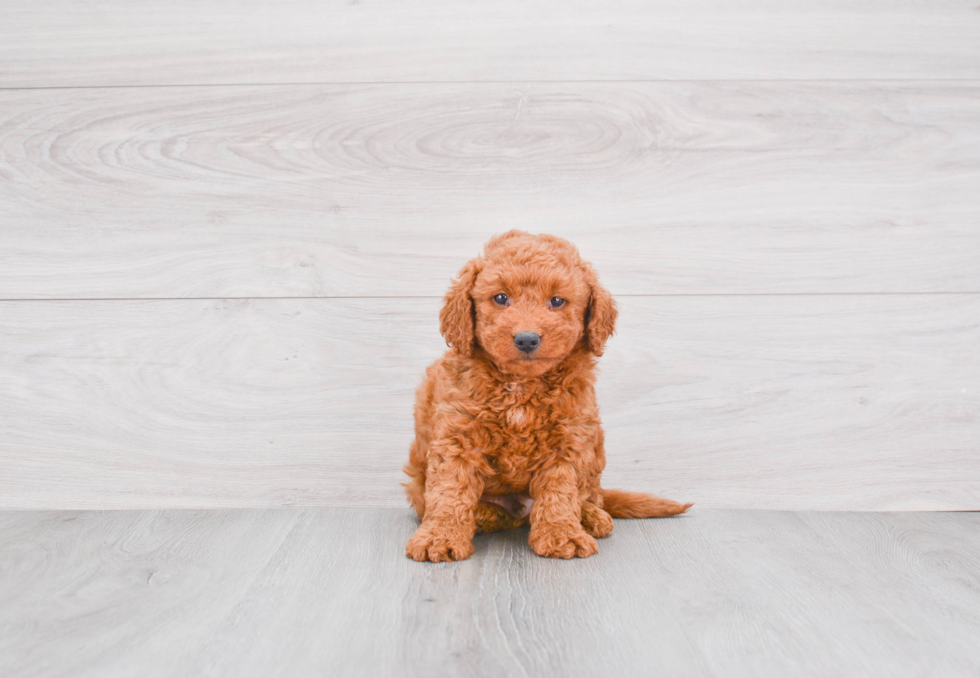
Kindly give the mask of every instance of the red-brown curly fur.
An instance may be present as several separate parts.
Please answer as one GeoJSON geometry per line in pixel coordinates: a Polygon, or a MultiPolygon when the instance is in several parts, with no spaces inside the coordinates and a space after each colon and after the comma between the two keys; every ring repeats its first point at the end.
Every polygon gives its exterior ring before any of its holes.
{"type": "Polygon", "coordinates": [[[611,517],[658,517],[683,513],[689,506],[643,494],[601,489],[600,476],[605,464],[603,433],[594,394],[595,364],[614,328],[617,315],[615,303],[573,245],[560,237],[512,231],[490,239],[481,256],[467,263],[448,292],[440,316],[442,333],[452,349],[430,367],[418,391],[415,412],[416,435],[405,471],[411,478],[406,485],[408,497],[422,523],[407,545],[407,555],[418,561],[460,560],[472,554],[475,531],[490,532],[530,523],[530,546],[538,555],[563,558],[586,557],[597,552],[596,538],[606,537],[613,529],[611,517]],[[514,338],[520,331],[540,334],[540,346],[529,355],[516,348],[514,338]],[[566,301],[558,308],[550,301],[555,297],[566,301]]]}

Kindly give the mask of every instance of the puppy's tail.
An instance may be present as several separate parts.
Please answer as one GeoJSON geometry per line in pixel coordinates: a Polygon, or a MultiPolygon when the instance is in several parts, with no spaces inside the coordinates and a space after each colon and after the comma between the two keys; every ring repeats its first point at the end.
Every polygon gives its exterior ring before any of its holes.
{"type": "Polygon", "coordinates": [[[694,504],[681,504],[672,500],[655,497],[644,493],[628,492],[617,490],[602,489],[603,509],[615,518],[644,518],[665,517],[683,513],[694,504]]]}

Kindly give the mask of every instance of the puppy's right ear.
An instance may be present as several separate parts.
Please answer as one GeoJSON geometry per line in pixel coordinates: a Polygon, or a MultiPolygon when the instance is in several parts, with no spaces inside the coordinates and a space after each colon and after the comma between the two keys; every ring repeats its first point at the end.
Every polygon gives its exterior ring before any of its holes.
{"type": "Polygon", "coordinates": [[[476,259],[467,263],[460,272],[458,279],[453,282],[445,297],[443,307],[440,313],[441,331],[448,345],[461,355],[468,356],[472,355],[475,345],[475,310],[471,294],[476,278],[481,268],[481,262],[476,259]]]}

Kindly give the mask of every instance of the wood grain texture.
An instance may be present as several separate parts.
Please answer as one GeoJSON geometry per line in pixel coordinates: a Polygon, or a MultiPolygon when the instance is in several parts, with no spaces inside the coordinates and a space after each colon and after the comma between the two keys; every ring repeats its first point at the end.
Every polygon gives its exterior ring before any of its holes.
{"type": "Polygon", "coordinates": [[[980,17],[974,0],[901,0],[771,1],[729,3],[716,0],[612,0],[602,3],[525,2],[518,0],[471,3],[429,0],[408,4],[390,0],[340,1],[296,0],[286,3],[250,0],[195,2],[109,0],[95,4],[53,0],[39,0],[28,4],[5,2],[0,11],[0,87],[327,82],[702,79],[773,79],[980,78],[980,17]]]}
{"type": "Polygon", "coordinates": [[[532,555],[525,530],[479,537],[472,560],[451,564],[420,564],[404,558],[403,546],[417,524],[407,511],[332,509],[278,510],[2,513],[0,524],[0,672],[11,678],[216,675],[220,676],[589,676],[604,675],[973,677],[980,669],[980,513],[812,513],[696,510],[681,518],[618,522],[596,557],[575,561],[552,561],[532,555]]]}
{"type": "MultiPolygon", "coordinates": [[[[13,508],[255,507],[300,505],[403,506],[401,467],[407,458],[413,397],[424,367],[444,350],[436,325],[439,301],[434,299],[291,300],[188,301],[4,302],[0,307],[0,507],[13,508]]],[[[709,507],[800,509],[979,509],[980,497],[980,295],[849,295],[620,298],[620,328],[602,360],[598,395],[607,432],[606,486],[648,491],[709,507]]]]}
{"type": "Polygon", "coordinates": [[[513,227],[568,236],[594,262],[615,294],[980,291],[980,85],[921,83],[667,83],[256,87],[0,91],[0,298],[113,298],[442,295],[449,280],[490,235],[513,227]]]}

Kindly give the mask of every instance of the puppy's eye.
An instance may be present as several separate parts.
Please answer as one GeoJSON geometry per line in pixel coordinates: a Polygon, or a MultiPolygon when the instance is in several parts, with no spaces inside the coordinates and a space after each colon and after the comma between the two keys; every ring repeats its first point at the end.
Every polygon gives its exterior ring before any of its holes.
{"type": "Polygon", "coordinates": [[[563,306],[566,302],[566,300],[562,298],[556,296],[551,298],[550,303],[551,308],[559,308],[563,306]]]}
{"type": "Polygon", "coordinates": [[[508,298],[506,294],[501,293],[494,296],[493,299],[494,302],[499,305],[506,305],[508,301],[508,298]]]}

